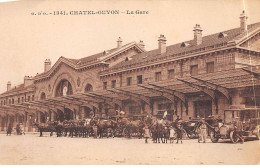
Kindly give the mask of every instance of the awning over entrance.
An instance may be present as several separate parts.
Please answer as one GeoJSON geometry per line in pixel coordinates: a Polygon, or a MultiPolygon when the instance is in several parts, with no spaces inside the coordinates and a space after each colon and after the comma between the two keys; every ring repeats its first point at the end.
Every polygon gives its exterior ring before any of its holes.
{"type": "Polygon", "coordinates": [[[101,104],[113,107],[116,105],[122,106],[122,101],[132,99],[141,100],[151,106],[151,99],[162,97],[171,101],[178,99],[185,103],[188,95],[195,93],[201,93],[209,95],[214,100],[217,93],[223,94],[230,102],[230,89],[251,86],[260,86],[260,80],[258,75],[260,74],[260,67],[246,68],[248,69],[243,68],[217,72],[194,76],[190,76],[179,78],[154,82],[151,82],[143,84],[120,87],[104,90],[97,90],[89,92],[50,98],[43,100],[24,102],[20,104],[16,104],[0,106],[0,112],[17,112],[31,110],[47,110],[53,107],[59,107],[63,108],[70,105],[85,106],[92,106],[97,107],[101,104]]]}

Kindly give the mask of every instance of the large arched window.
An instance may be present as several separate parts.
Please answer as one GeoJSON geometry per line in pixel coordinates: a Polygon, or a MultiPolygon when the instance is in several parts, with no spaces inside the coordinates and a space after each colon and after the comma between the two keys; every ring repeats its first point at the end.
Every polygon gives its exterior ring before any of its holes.
{"type": "Polygon", "coordinates": [[[40,100],[45,100],[46,99],[46,95],[43,91],[40,96],[40,100]]]}
{"type": "Polygon", "coordinates": [[[85,92],[89,92],[93,91],[93,88],[91,84],[87,84],[85,88],[85,92]]]}
{"type": "Polygon", "coordinates": [[[73,93],[71,84],[68,80],[64,79],[65,80],[61,80],[56,89],[55,96],[57,97],[61,96],[72,95],[73,93]]]}

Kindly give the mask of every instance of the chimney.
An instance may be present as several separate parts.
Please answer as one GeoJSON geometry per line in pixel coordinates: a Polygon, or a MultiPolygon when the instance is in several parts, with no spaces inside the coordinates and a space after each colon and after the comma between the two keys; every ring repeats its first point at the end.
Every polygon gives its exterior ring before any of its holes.
{"type": "Polygon", "coordinates": [[[46,59],[44,63],[44,72],[46,72],[50,70],[51,68],[51,63],[50,59],[46,59]]]}
{"type": "Polygon", "coordinates": [[[199,24],[196,24],[193,31],[194,31],[194,39],[195,45],[200,45],[202,42],[202,29],[199,24]]]}
{"type": "Polygon", "coordinates": [[[243,11],[241,15],[240,13],[240,27],[242,32],[247,31],[247,18],[248,18],[244,10],[243,11]]]}
{"type": "Polygon", "coordinates": [[[117,41],[117,48],[121,48],[122,46],[122,40],[120,36],[117,41]]]}
{"type": "Polygon", "coordinates": [[[7,83],[7,91],[11,90],[11,82],[9,80],[7,83]]]}
{"type": "Polygon", "coordinates": [[[141,40],[140,39],[139,45],[143,50],[145,47],[145,45],[143,41],[141,40]]]}
{"type": "Polygon", "coordinates": [[[166,41],[167,41],[164,35],[161,34],[158,40],[158,47],[161,54],[166,53],[166,41]]]}
{"type": "Polygon", "coordinates": [[[34,83],[33,77],[27,76],[25,76],[24,79],[24,87],[28,86],[34,83]]]}

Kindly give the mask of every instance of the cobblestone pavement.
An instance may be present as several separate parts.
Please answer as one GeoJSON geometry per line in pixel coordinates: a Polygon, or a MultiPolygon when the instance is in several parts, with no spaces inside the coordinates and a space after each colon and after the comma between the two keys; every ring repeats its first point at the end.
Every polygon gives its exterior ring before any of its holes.
{"type": "Polygon", "coordinates": [[[228,142],[213,143],[208,139],[206,143],[198,143],[197,140],[184,140],[182,144],[155,144],[150,140],[148,144],[144,144],[144,139],[107,138],[101,139],[86,138],[50,137],[45,133],[43,138],[36,134],[17,135],[7,136],[0,133],[0,163],[3,164],[81,164],[161,164],[243,164],[260,164],[259,160],[260,156],[260,141],[255,140],[246,142],[243,144],[232,144],[228,142]]]}

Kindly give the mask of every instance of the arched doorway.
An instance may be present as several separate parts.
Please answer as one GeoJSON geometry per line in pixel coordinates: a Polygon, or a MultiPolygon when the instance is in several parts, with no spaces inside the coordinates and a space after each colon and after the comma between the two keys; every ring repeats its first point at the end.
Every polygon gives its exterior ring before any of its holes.
{"type": "Polygon", "coordinates": [[[92,109],[86,106],[82,107],[84,108],[84,116],[85,118],[89,118],[93,117],[94,113],[93,113],[92,109]]]}
{"type": "Polygon", "coordinates": [[[10,117],[9,120],[9,124],[12,126],[10,127],[14,127],[15,118],[16,117],[12,115],[8,116],[10,117]]]}
{"type": "Polygon", "coordinates": [[[28,115],[28,131],[30,132],[34,131],[33,130],[34,125],[33,125],[35,121],[35,114],[33,113],[29,114],[28,115]]]}
{"type": "Polygon", "coordinates": [[[210,100],[205,100],[203,101],[195,101],[194,104],[194,117],[198,117],[205,118],[212,115],[212,101],[210,100]]]}
{"type": "Polygon", "coordinates": [[[91,84],[87,84],[85,88],[85,92],[89,92],[93,91],[93,88],[91,84]]]}
{"type": "Polygon", "coordinates": [[[61,80],[56,89],[55,93],[55,97],[65,96],[68,95],[72,95],[73,93],[72,86],[70,82],[68,80],[64,79],[62,80],[61,80]]]}
{"type": "Polygon", "coordinates": [[[5,117],[3,116],[1,116],[1,131],[4,131],[5,123],[5,117]]]}
{"type": "Polygon", "coordinates": [[[17,117],[17,123],[23,124],[24,120],[24,115],[23,114],[19,114],[18,112],[17,117]]]}
{"type": "Polygon", "coordinates": [[[57,115],[56,119],[61,122],[65,121],[64,120],[64,114],[61,110],[57,109],[57,115]]]}
{"type": "Polygon", "coordinates": [[[40,123],[46,123],[46,117],[45,113],[41,112],[40,113],[40,123]]]}
{"type": "Polygon", "coordinates": [[[6,129],[7,127],[8,118],[6,114],[5,116],[2,117],[2,124],[1,122],[2,131],[5,131],[5,127],[6,129]]]}
{"type": "Polygon", "coordinates": [[[73,111],[68,108],[65,108],[64,111],[64,119],[67,120],[73,120],[74,117],[73,116],[74,112],[73,114],[73,111]]]}

